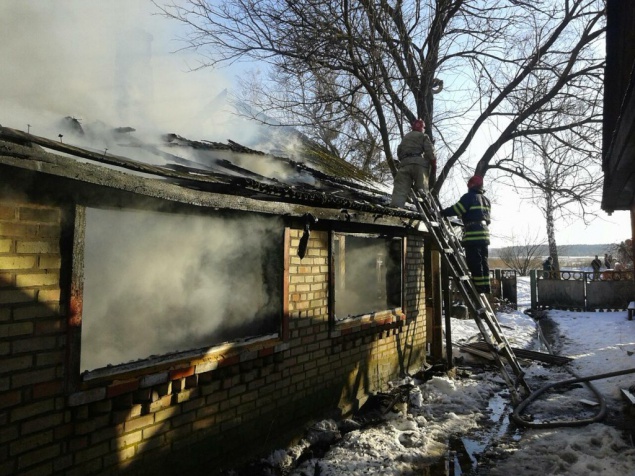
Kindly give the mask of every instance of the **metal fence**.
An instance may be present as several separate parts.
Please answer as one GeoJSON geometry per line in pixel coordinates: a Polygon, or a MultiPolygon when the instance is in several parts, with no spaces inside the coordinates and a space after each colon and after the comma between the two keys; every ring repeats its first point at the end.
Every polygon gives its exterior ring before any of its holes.
{"type": "MultiPolygon", "coordinates": [[[[490,271],[490,282],[493,296],[497,298],[505,300],[506,304],[517,309],[517,273],[513,270],[506,270],[496,269],[490,271]]],[[[468,314],[467,309],[463,303],[463,299],[454,283],[454,281],[450,276],[450,297],[452,304],[452,317],[467,318],[468,314]]]]}
{"type": "Polygon", "coordinates": [[[535,270],[530,272],[531,292],[531,305],[533,309],[549,308],[560,309],[591,310],[626,310],[630,301],[635,300],[635,283],[632,271],[617,271],[611,270],[594,272],[578,271],[570,271],[548,272],[535,270]]]}

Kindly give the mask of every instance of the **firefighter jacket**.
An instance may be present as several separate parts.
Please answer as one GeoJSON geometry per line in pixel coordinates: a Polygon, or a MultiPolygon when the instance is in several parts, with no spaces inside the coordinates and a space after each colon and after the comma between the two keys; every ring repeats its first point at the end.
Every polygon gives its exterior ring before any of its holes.
{"type": "Polygon", "coordinates": [[[442,216],[456,216],[460,217],[464,224],[463,245],[489,245],[490,241],[488,225],[491,223],[490,214],[490,202],[481,189],[473,188],[464,194],[456,204],[441,211],[442,216]]]}
{"type": "Polygon", "coordinates": [[[432,163],[436,161],[436,158],[431,140],[425,133],[414,130],[407,133],[403,138],[397,149],[397,155],[400,162],[400,166],[417,164],[426,167],[430,167],[432,163]]]}

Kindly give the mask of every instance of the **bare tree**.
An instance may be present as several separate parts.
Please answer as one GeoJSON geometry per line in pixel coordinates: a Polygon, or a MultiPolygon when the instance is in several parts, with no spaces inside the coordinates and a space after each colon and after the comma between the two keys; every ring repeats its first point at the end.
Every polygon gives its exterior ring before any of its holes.
{"type": "Polygon", "coordinates": [[[506,241],[511,244],[500,249],[500,258],[509,269],[515,270],[522,276],[527,276],[530,270],[540,268],[542,263],[540,252],[544,247],[544,240],[540,239],[538,233],[529,231],[524,236],[511,235],[506,241]]]}
{"type": "Polygon", "coordinates": [[[313,119],[337,127],[339,118],[357,114],[368,128],[368,134],[375,137],[391,170],[395,170],[392,151],[396,141],[418,116],[425,120],[427,133],[436,139],[443,165],[434,188],[437,193],[454,168],[471,174],[477,159],[476,171],[484,175],[499,155],[506,155],[505,147],[521,136],[537,136],[545,132],[529,120],[537,113],[549,114],[554,101],[578,94],[578,90],[595,87],[600,90],[604,55],[598,43],[603,34],[604,0],[542,0],[501,2],[497,0],[336,0],[307,1],[283,0],[228,0],[222,2],[188,0],[184,3],[160,7],[165,14],[189,26],[188,47],[197,49],[205,59],[201,67],[228,64],[241,60],[268,62],[286,82],[286,91],[303,89],[292,86],[316,84],[307,98],[294,98],[271,105],[296,111],[309,104],[320,110],[327,102],[335,105],[330,114],[314,118],[297,114],[295,118],[306,118],[296,125],[308,125],[313,119]],[[470,157],[469,149],[485,129],[492,137],[481,157],[470,157]],[[315,78],[328,78],[329,89],[320,89],[315,78]],[[544,88],[536,89],[537,70],[544,88]],[[516,96],[526,98],[526,102],[515,101],[516,96]]]}
{"type": "Polygon", "coordinates": [[[373,125],[367,121],[368,113],[360,111],[363,107],[363,96],[360,92],[348,98],[353,102],[348,105],[334,99],[337,95],[334,85],[338,78],[331,72],[314,72],[309,76],[300,78],[289,73],[284,73],[273,67],[266,80],[257,74],[239,80],[239,88],[234,102],[238,104],[249,103],[251,106],[245,115],[252,119],[271,125],[275,122],[293,126],[301,130],[306,136],[320,144],[333,156],[344,159],[379,180],[388,179],[391,173],[387,163],[382,157],[382,143],[376,136],[373,125]],[[261,111],[269,111],[273,109],[275,117],[282,118],[278,121],[271,117],[263,117],[261,111]]]}
{"type": "MultiPolygon", "coordinates": [[[[577,126],[558,130],[555,124],[544,124],[544,128],[550,131],[537,137],[527,137],[514,143],[513,153],[495,162],[499,170],[509,172],[507,178],[520,194],[537,206],[545,219],[550,256],[552,256],[556,270],[560,269],[558,250],[556,239],[556,223],[560,224],[582,219],[587,224],[595,215],[589,206],[598,201],[601,190],[600,128],[596,125],[600,118],[600,100],[595,94],[590,104],[591,113],[584,108],[580,109],[588,113],[581,116],[577,126]],[[519,177],[523,179],[520,183],[514,179],[519,177]]],[[[561,121],[562,117],[553,116],[551,120],[561,121]]],[[[534,118],[540,120],[543,114],[537,114],[534,118]]]]}
{"type": "Polygon", "coordinates": [[[627,239],[617,244],[612,245],[608,251],[614,255],[616,262],[620,263],[624,266],[626,270],[634,270],[634,256],[632,240],[631,239],[627,239]]]}

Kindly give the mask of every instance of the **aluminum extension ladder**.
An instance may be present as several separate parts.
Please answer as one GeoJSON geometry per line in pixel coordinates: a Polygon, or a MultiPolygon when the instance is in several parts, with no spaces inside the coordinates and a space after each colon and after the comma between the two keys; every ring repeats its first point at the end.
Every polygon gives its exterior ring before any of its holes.
{"type": "Polygon", "coordinates": [[[462,244],[451,228],[449,220],[440,214],[441,208],[437,198],[428,192],[418,192],[413,189],[415,198],[414,202],[424,222],[440,251],[449,273],[454,278],[455,282],[483,337],[492,356],[512,394],[512,399],[516,404],[521,401],[519,389],[523,389],[530,395],[531,390],[524,378],[524,373],[509,343],[503,333],[494,311],[485,295],[478,292],[472,280],[468,269],[462,244]]]}

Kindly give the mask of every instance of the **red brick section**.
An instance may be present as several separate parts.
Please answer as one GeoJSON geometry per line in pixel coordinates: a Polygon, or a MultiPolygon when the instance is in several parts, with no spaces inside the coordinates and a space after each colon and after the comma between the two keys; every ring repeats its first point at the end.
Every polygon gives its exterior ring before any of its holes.
{"type": "Polygon", "coordinates": [[[175,380],[185,378],[194,375],[195,368],[193,367],[189,367],[185,368],[182,368],[173,370],[169,372],[169,380],[175,380]]]}
{"type": "Polygon", "coordinates": [[[328,319],[329,233],[312,231],[305,257],[301,261],[296,252],[303,230],[288,231],[287,278],[288,340],[276,339],[229,345],[216,352],[209,351],[198,360],[169,367],[140,369],[133,374],[85,382],[68,393],[64,393],[67,310],[61,309],[60,262],[61,211],[55,208],[0,198],[0,433],[0,475],[18,474],[47,475],[117,474],[128,468],[140,474],[160,474],[166,460],[191,463],[192,450],[210,470],[256,454],[255,450],[266,451],[279,432],[293,428],[300,432],[302,425],[338,408],[343,415],[357,408],[371,392],[386,389],[389,381],[398,378],[403,365],[417,371],[425,355],[425,297],[423,293],[423,241],[417,236],[408,237],[405,314],[380,313],[347,327],[332,326],[328,319]]]}

